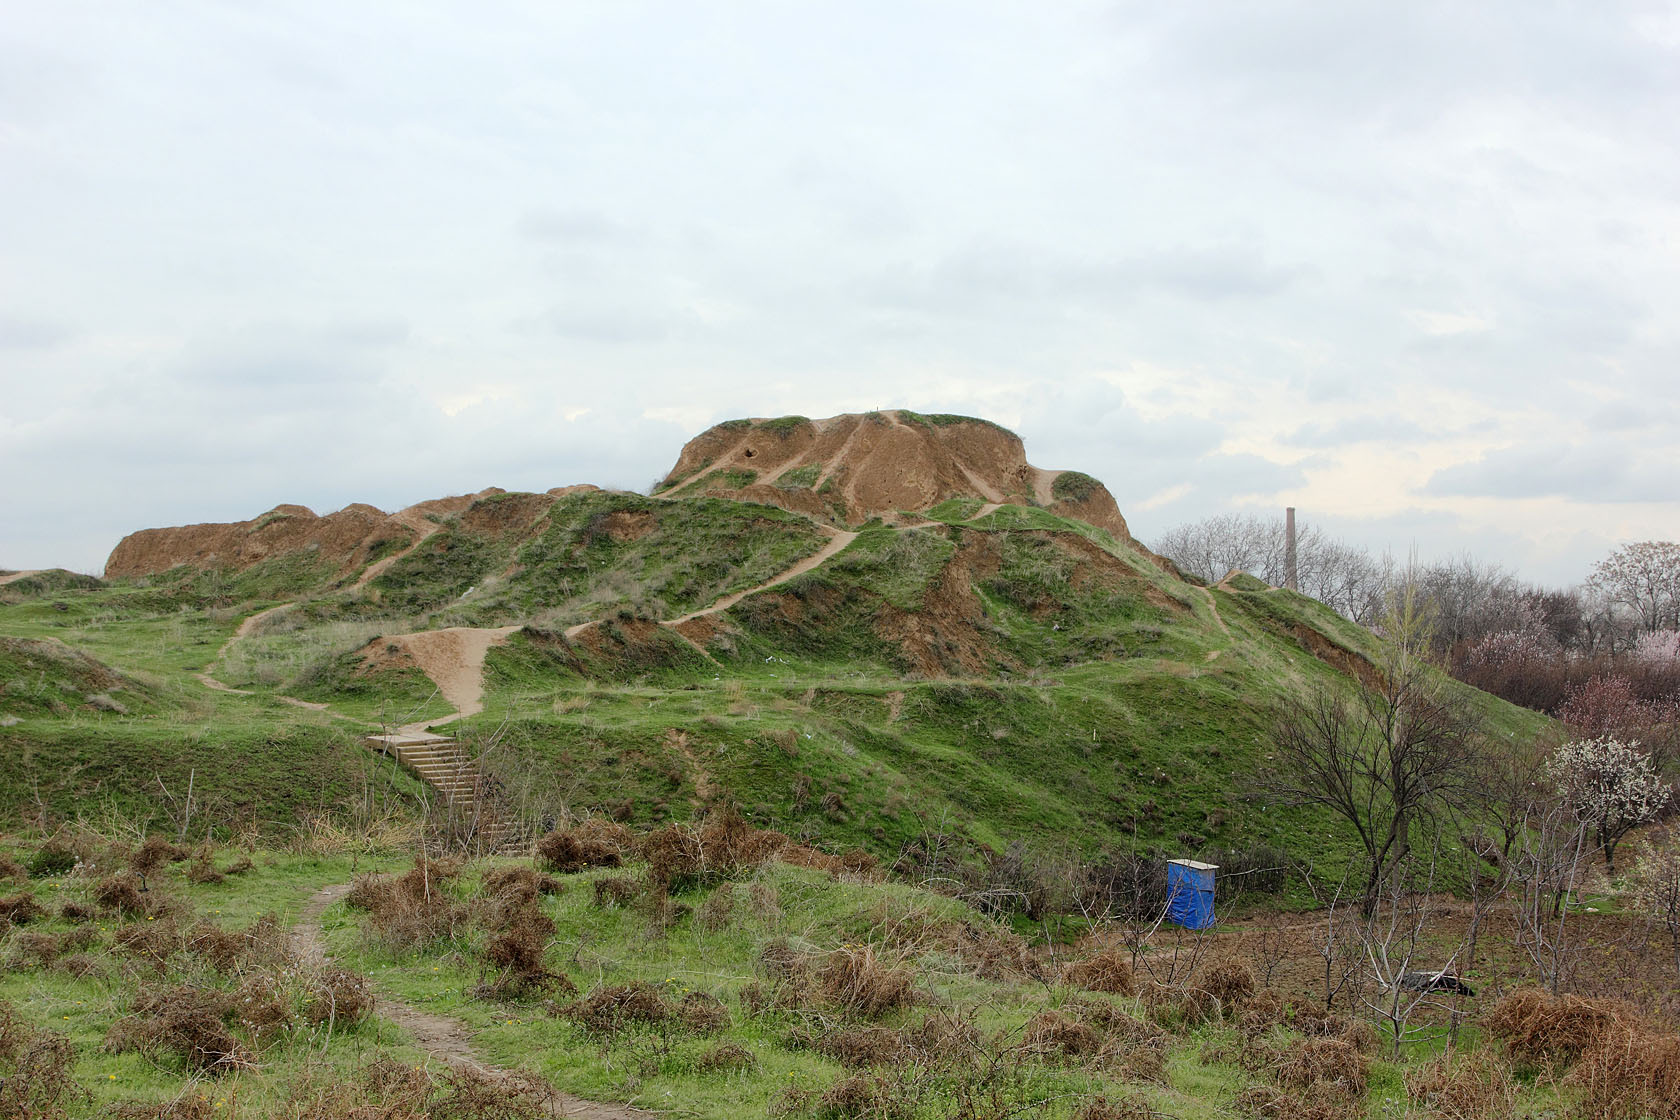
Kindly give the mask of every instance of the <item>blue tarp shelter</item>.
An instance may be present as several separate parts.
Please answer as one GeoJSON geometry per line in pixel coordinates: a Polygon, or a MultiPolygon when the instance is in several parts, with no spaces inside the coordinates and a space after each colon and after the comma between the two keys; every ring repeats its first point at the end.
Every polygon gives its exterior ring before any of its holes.
{"type": "Polygon", "coordinates": [[[1214,899],[1214,874],[1218,866],[1189,860],[1169,860],[1167,868],[1168,876],[1168,919],[1187,929],[1198,930],[1209,928],[1215,924],[1214,899]]]}

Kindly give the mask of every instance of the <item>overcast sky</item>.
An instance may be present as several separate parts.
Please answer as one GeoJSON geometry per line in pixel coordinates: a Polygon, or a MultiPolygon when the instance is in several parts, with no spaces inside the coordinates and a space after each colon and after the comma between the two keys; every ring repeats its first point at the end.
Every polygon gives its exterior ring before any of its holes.
{"type": "Polygon", "coordinates": [[[98,569],[121,534],[147,526],[248,518],[284,501],[326,512],[358,500],[390,509],[446,493],[588,482],[644,490],[695,432],[726,417],[903,408],[983,414],[1020,432],[1032,462],[1102,477],[1140,538],[1220,511],[1278,511],[1285,505],[1356,543],[1431,556],[1467,550],[1540,581],[1571,582],[1618,542],[1680,535],[1680,9],[1673,4],[1441,3],[759,3],[42,3],[0,2],[0,566],[98,569]]]}

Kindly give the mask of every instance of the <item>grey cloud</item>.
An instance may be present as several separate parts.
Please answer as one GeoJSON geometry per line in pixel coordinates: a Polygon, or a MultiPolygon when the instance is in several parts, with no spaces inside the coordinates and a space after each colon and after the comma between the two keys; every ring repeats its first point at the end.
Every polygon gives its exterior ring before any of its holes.
{"type": "Polygon", "coordinates": [[[625,244],[638,239],[636,233],[623,223],[601,212],[585,209],[534,209],[522,213],[514,228],[520,237],[530,241],[576,247],[625,244]]]}
{"type": "Polygon", "coordinates": [[[49,320],[16,316],[0,313],[0,350],[26,350],[55,348],[68,342],[76,336],[76,331],[61,323],[49,320]]]}
{"type": "Polygon", "coordinates": [[[1388,415],[1369,415],[1349,418],[1330,423],[1317,422],[1304,425],[1284,438],[1287,443],[1302,447],[1325,448],[1360,442],[1417,442],[1439,437],[1451,429],[1443,428],[1432,431],[1404,418],[1388,415]]]}
{"type": "Polygon", "coordinates": [[[1589,502],[1625,502],[1672,501],[1675,495],[1674,461],[1670,454],[1666,462],[1651,462],[1624,446],[1582,445],[1564,447],[1520,446],[1488,454],[1477,461],[1446,468],[1433,475],[1425,487],[1427,494],[1516,499],[1560,497],[1589,502]]]}

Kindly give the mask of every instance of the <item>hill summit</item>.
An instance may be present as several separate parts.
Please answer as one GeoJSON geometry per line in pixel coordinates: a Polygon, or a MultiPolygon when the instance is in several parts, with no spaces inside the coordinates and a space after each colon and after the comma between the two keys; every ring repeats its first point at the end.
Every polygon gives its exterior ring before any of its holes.
{"type": "MultiPolygon", "coordinates": [[[[1096,526],[1131,544],[1127,525],[1112,495],[1098,480],[1076,471],[1045,470],[1028,464],[1018,435],[978,418],[897,410],[811,419],[799,416],[724,421],[690,440],[653,494],[658,499],[722,498],[777,507],[835,525],[857,526],[876,518],[895,525],[914,523],[940,504],[955,499],[1039,507],[1096,526]]],[[[145,529],[124,536],[106,561],[106,578],[139,578],[179,568],[232,573],[302,561],[321,579],[346,579],[356,572],[382,571],[378,563],[409,549],[450,519],[497,521],[476,527],[523,537],[553,499],[599,489],[588,484],[560,487],[517,501],[495,501],[507,493],[498,488],[422,502],[391,514],[361,502],[324,516],[288,503],[246,521],[145,529]]]]}
{"type": "Polygon", "coordinates": [[[811,419],[800,416],[725,421],[692,438],[655,492],[660,496],[710,494],[769,504],[845,524],[859,524],[876,516],[891,521],[900,513],[924,512],[952,498],[974,498],[986,502],[1039,506],[1102,528],[1123,540],[1131,540],[1126,524],[1111,493],[1097,480],[1079,472],[1042,469],[1027,463],[1021,438],[992,422],[969,417],[897,410],[811,419]]]}

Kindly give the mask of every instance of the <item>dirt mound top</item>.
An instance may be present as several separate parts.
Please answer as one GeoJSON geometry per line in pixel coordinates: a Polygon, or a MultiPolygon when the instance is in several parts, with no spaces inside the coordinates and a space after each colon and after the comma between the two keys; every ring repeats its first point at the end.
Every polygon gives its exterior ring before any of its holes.
{"type": "MultiPolygon", "coordinates": [[[[476,493],[428,500],[391,514],[360,502],[322,517],[302,505],[283,504],[251,520],[142,530],[122,538],[104,567],[107,579],[158,574],[180,566],[238,572],[275,557],[307,550],[321,564],[342,576],[400,551],[435,530],[439,522],[452,517],[469,517],[477,529],[525,528],[553,502],[553,495],[511,494],[494,487],[476,493]]],[[[557,492],[572,492],[595,487],[566,487],[557,492]]]]}
{"type": "Polygon", "coordinates": [[[657,492],[665,496],[711,494],[761,502],[852,525],[900,511],[926,511],[952,498],[1037,506],[1096,525],[1129,542],[1131,534],[1112,496],[1100,482],[1077,472],[1045,471],[1028,464],[1020,437],[988,421],[968,417],[922,414],[903,410],[844,415],[815,421],[802,417],[724,421],[689,441],[657,492]]]}

